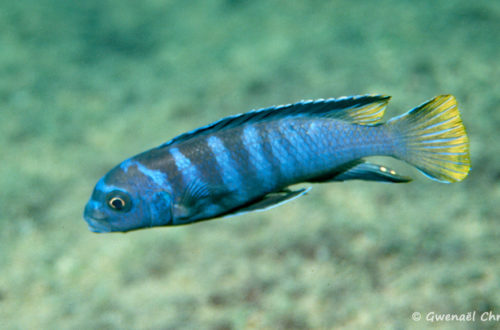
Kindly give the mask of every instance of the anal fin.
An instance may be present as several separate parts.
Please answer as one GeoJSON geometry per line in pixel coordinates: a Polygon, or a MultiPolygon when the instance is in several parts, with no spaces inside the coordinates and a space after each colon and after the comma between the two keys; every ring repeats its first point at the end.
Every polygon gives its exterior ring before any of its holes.
{"type": "Polygon", "coordinates": [[[396,173],[396,171],[385,166],[374,164],[361,160],[346,165],[328,176],[323,176],[312,181],[313,182],[325,182],[338,181],[355,180],[376,181],[381,182],[402,183],[411,181],[412,179],[408,177],[402,176],[396,173]]]}
{"type": "Polygon", "coordinates": [[[332,181],[358,180],[373,181],[385,182],[400,183],[408,182],[412,180],[411,178],[399,175],[396,171],[392,169],[385,166],[365,162],[359,164],[344,172],[336,176],[332,181]]]}

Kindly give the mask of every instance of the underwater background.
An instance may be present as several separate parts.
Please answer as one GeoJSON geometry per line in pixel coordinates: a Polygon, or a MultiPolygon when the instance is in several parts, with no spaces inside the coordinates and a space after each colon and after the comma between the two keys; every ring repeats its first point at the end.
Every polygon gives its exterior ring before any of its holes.
{"type": "Polygon", "coordinates": [[[500,1],[263,1],[90,0],[86,1],[40,0],[2,1],[0,8],[0,329],[39,329],[128,328],[151,329],[197,328],[216,329],[251,328],[384,328],[429,327],[452,328],[499,327],[499,322],[480,322],[482,312],[500,313],[500,134],[500,1]],[[449,185],[432,182],[405,163],[381,159],[416,180],[409,184],[353,182],[316,185],[307,196],[269,211],[178,227],[149,229],[125,234],[92,234],[82,218],[83,208],[97,180],[122,160],[166,141],[179,134],[227,116],[253,109],[303,100],[367,93],[393,95],[385,118],[398,115],[436,95],[450,93],[456,96],[470,140],[472,171],[463,182],[449,185]],[[477,311],[476,322],[426,322],[427,314],[458,314],[477,311]],[[411,319],[414,312],[422,313],[420,322],[411,319]]]}

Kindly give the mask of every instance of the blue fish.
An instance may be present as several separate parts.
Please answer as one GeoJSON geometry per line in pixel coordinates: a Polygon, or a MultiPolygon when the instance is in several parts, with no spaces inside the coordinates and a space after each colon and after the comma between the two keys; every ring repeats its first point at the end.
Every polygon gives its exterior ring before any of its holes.
{"type": "Polygon", "coordinates": [[[366,95],[332,99],[307,101],[267,108],[225,118],[204,127],[182,134],[159,146],[130,158],[118,165],[99,180],[84,211],[84,218],[92,232],[123,232],[157,226],[182,225],[219,217],[263,210],[285,203],[305,194],[310,188],[291,190],[290,185],[303,182],[317,183],[353,180],[361,180],[398,183],[412,180],[387,167],[368,162],[364,158],[370,156],[390,156],[407,162],[435,181],[449,183],[462,181],[470,170],[469,143],[454,96],[448,95],[437,96],[402,115],[380,124],[390,96],[366,95]]]}

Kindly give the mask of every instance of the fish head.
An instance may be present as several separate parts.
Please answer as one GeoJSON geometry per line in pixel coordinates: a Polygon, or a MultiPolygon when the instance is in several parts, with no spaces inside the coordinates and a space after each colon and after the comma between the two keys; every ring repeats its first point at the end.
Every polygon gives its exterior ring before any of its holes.
{"type": "Polygon", "coordinates": [[[165,226],[171,224],[172,220],[171,207],[172,203],[171,194],[168,190],[168,185],[162,181],[165,177],[158,172],[149,170],[139,163],[128,160],[113,169],[98,181],[88,202],[85,207],[83,216],[90,230],[97,233],[122,232],[157,226],[165,226]]]}

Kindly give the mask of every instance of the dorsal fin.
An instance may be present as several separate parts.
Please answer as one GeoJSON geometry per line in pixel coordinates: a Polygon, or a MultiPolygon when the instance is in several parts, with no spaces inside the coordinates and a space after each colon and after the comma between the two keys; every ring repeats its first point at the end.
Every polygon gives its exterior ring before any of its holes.
{"type": "Polygon", "coordinates": [[[333,118],[363,125],[371,125],[376,123],[381,120],[386,106],[391,96],[377,95],[365,95],[363,96],[353,96],[334,99],[324,99],[301,101],[297,103],[277,106],[251,111],[245,113],[227,117],[208,125],[180,135],[161,145],[157,148],[160,148],[173,145],[199,135],[209,134],[223,129],[236,127],[240,125],[293,117],[318,117],[333,118]]]}

